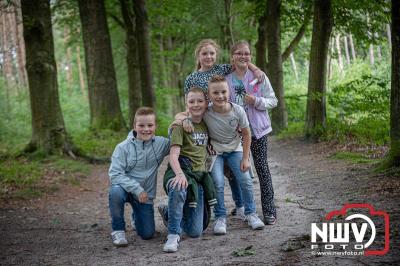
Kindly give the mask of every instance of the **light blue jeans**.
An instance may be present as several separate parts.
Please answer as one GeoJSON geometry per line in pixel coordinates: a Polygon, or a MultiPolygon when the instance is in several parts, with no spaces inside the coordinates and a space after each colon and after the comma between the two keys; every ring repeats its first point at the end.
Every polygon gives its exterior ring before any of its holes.
{"type": "Polygon", "coordinates": [[[227,213],[224,202],[224,187],[225,183],[224,170],[224,159],[228,164],[228,165],[232,171],[239,185],[236,189],[241,190],[245,211],[245,215],[251,214],[256,212],[253,188],[253,184],[250,176],[249,171],[243,172],[240,169],[240,163],[243,156],[243,152],[226,152],[219,155],[217,157],[213,167],[211,173],[213,179],[217,194],[217,203],[214,208],[215,217],[218,218],[227,216],[227,213]]]}
{"type": "Polygon", "coordinates": [[[201,236],[203,229],[204,200],[204,195],[202,186],[198,184],[198,192],[197,207],[195,208],[189,207],[187,200],[186,202],[187,194],[187,189],[178,190],[170,184],[168,192],[168,234],[176,234],[181,235],[183,230],[188,236],[193,237],[197,237],[201,236]]]}
{"type": "Polygon", "coordinates": [[[132,194],[125,191],[121,186],[117,185],[111,185],[109,192],[109,205],[110,213],[112,221],[112,231],[125,231],[124,209],[125,203],[129,202],[131,204],[134,214],[133,216],[137,233],[142,239],[150,239],[154,234],[155,230],[154,211],[153,204],[148,204],[140,203],[132,194]]]}

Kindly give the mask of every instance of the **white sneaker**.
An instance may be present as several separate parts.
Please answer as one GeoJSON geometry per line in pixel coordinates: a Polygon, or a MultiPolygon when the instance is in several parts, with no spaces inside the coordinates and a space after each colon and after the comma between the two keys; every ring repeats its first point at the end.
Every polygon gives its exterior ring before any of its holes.
{"type": "Polygon", "coordinates": [[[125,231],[113,231],[111,234],[113,242],[114,245],[119,246],[127,246],[128,244],[128,243],[125,236],[125,231]]]}
{"type": "Polygon", "coordinates": [[[177,251],[178,249],[180,238],[180,236],[176,234],[168,234],[167,241],[164,245],[163,250],[165,252],[172,253],[177,251]]]}
{"type": "Polygon", "coordinates": [[[265,225],[264,224],[261,220],[257,215],[256,213],[251,213],[253,214],[246,215],[246,216],[245,220],[247,221],[249,226],[251,226],[253,230],[259,230],[263,229],[265,225]]]}
{"type": "Polygon", "coordinates": [[[219,217],[214,223],[214,227],[213,231],[215,235],[225,235],[226,233],[226,218],[222,217],[219,217]]]}

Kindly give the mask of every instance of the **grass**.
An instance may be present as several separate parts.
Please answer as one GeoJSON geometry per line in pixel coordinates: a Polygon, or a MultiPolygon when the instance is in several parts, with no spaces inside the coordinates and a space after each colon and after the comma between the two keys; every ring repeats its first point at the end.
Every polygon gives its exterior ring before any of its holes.
{"type": "Polygon", "coordinates": [[[380,159],[371,159],[369,158],[365,155],[360,153],[348,152],[338,152],[336,153],[330,157],[331,159],[344,160],[348,161],[352,163],[361,164],[368,164],[377,163],[381,161],[380,159]]]}
{"type": "Polygon", "coordinates": [[[300,137],[304,135],[304,122],[291,122],[286,129],[280,132],[277,136],[278,139],[288,139],[300,137]]]}
{"type": "Polygon", "coordinates": [[[29,199],[39,197],[46,193],[52,193],[58,190],[60,183],[79,186],[81,179],[89,175],[92,167],[88,164],[84,162],[63,157],[52,156],[44,159],[39,156],[31,157],[7,158],[0,163],[0,198],[6,198],[29,199]]]}

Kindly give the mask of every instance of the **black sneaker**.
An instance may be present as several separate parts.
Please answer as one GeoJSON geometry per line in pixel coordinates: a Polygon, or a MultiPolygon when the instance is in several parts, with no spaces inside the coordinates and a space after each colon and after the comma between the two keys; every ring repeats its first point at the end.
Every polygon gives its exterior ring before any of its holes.
{"type": "Polygon", "coordinates": [[[160,205],[159,207],[158,205],[158,210],[160,214],[164,225],[168,228],[168,206],[166,205],[160,205]]]}
{"type": "Polygon", "coordinates": [[[274,225],[276,222],[276,217],[273,215],[269,215],[271,216],[264,216],[264,220],[263,218],[264,224],[269,225],[274,225]]]}

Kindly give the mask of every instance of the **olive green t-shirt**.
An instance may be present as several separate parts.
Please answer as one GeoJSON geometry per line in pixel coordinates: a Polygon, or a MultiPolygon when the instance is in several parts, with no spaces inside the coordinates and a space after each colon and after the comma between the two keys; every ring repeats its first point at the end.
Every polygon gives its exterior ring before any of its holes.
{"type": "Polygon", "coordinates": [[[205,163],[207,154],[208,133],[206,124],[202,121],[199,123],[193,123],[194,127],[194,132],[190,133],[185,132],[181,126],[176,127],[172,130],[171,141],[171,145],[179,145],[181,148],[180,155],[185,156],[191,159],[192,163],[192,171],[206,171],[205,163]]]}

